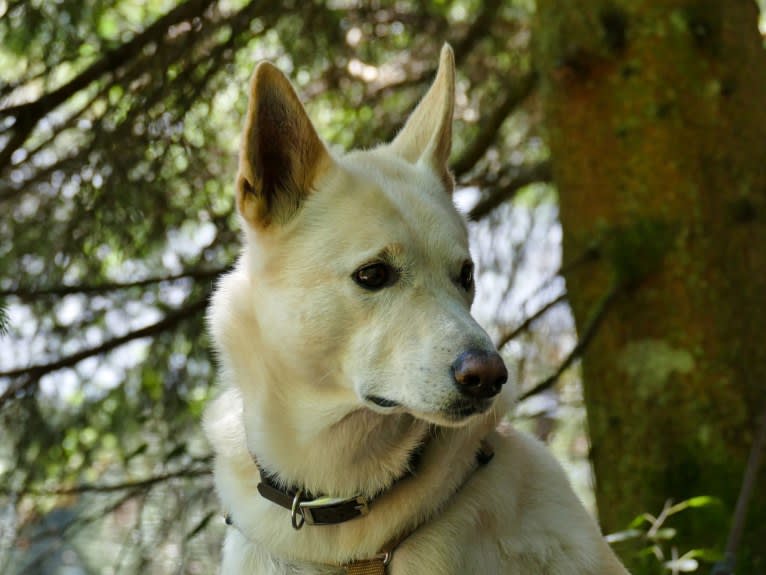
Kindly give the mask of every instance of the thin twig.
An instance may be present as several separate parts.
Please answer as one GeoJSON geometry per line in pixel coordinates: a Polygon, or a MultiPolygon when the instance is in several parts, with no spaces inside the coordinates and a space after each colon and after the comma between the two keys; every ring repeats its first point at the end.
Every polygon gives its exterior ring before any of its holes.
{"type": "Polygon", "coordinates": [[[545,304],[535,312],[529,316],[520,324],[512,330],[500,336],[496,345],[497,349],[502,349],[508,342],[514,339],[524,332],[529,329],[534,322],[554,307],[567,300],[567,294],[563,293],[545,304]]]}
{"type": "Polygon", "coordinates": [[[605,316],[607,311],[620,291],[618,284],[615,284],[601,299],[597,304],[577,343],[564,360],[558,367],[555,372],[531,388],[519,395],[518,400],[520,402],[532,396],[540,393],[548,389],[554,385],[565,371],[579,358],[580,358],[592,340],[605,316]]]}
{"type": "Polygon", "coordinates": [[[766,408],[759,419],[755,438],[752,445],[746,466],[729,534],[727,540],[724,558],[714,565],[711,575],[733,575],[736,565],[736,557],[741,541],[742,535],[745,525],[749,504],[758,474],[760,464],[763,453],[766,448],[766,408]]]}
{"type": "Polygon", "coordinates": [[[597,260],[601,255],[597,246],[591,246],[583,251],[567,262],[566,262],[533,290],[526,300],[521,304],[520,308],[525,308],[529,301],[546,289],[558,278],[563,278],[569,272],[586,263],[597,260]]]}
{"type": "Polygon", "coordinates": [[[514,197],[517,192],[526,186],[535,183],[548,183],[552,181],[552,170],[549,162],[545,161],[538,164],[520,167],[516,173],[507,181],[502,184],[490,188],[474,207],[470,210],[467,216],[469,220],[476,221],[480,220],[488,215],[503,203],[514,197]]]}
{"type": "MultiPolygon", "coordinates": [[[[527,306],[530,300],[547,288],[558,278],[562,277],[567,273],[583,264],[597,259],[600,255],[596,247],[590,247],[567,262],[560,267],[532,291],[531,295],[522,302],[519,307],[523,309],[527,306]]],[[[549,310],[567,299],[569,294],[564,293],[545,304],[510,332],[502,335],[498,338],[497,348],[500,349],[521,333],[527,330],[532,324],[549,310]]]]}

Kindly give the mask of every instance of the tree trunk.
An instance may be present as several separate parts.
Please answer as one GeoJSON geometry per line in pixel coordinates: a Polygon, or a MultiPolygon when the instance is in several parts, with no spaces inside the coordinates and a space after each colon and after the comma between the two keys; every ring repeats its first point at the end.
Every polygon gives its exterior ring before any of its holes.
{"type": "MultiPolygon", "coordinates": [[[[722,509],[695,510],[679,515],[679,533],[674,541],[680,551],[711,545],[723,548],[759,414],[766,408],[766,109],[766,55],[757,28],[758,10],[754,0],[581,0],[538,0],[537,58],[564,234],[564,261],[573,260],[595,246],[601,257],[573,269],[566,278],[575,318],[581,332],[605,301],[609,307],[582,360],[599,513],[605,532],[622,529],[641,512],[659,512],[667,498],[676,501],[698,495],[713,495],[723,501],[722,509]]],[[[737,573],[766,573],[766,486],[761,478],[750,507],[737,573]]]]}

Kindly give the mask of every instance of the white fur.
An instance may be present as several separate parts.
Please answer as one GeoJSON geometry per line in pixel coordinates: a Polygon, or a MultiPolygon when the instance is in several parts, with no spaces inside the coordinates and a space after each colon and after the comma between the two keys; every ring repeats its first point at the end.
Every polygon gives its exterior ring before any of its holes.
{"type": "MultiPolygon", "coordinates": [[[[389,574],[625,574],[571,489],[560,467],[537,441],[511,430],[502,435],[493,429],[509,405],[501,401],[482,414],[462,419],[450,415],[450,405],[462,396],[449,368],[464,349],[493,350],[489,337],[470,315],[471,296],[456,283],[462,263],[470,257],[465,226],[453,207],[440,166],[450,132],[444,123],[452,108],[451,53],[443,53],[439,77],[393,146],[324,158],[308,194],[288,220],[262,227],[243,212],[244,249],[236,268],[218,283],[207,318],[220,360],[220,376],[227,390],[205,412],[205,429],[216,453],[215,477],[222,504],[237,526],[226,534],[222,571],[225,575],[342,573],[341,564],[375,555],[395,535],[415,530],[395,551],[389,574]],[[386,489],[367,516],[338,525],[291,528],[290,512],[261,497],[256,489],[260,476],[252,458],[287,484],[334,496],[372,495],[386,489]],[[371,293],[351,280],[355,270],[386,251],[402,274],[394,285],[371,293]],[[431,425],[439,425],[434,439],[428,442],[416,474],[391,486],[406,471],[411,453],[424,439],[431,425]],[[485,436],[497,452],[493,462],[475,471],[474,453],[485,436]],[[371,394],[398,402],[398,407],[380,408],[366,399],[371,394]],[[420,142],[427,146],[421,155],[413,154],[420,142]]],[[[240,172],[258,174],[249,163],[240,172]]]]}

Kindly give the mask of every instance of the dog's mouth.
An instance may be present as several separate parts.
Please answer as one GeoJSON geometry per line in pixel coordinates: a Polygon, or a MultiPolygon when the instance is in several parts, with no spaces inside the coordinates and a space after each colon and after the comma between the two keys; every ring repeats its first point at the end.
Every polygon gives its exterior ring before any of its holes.
{"type": "Polygon", "coordinates": [[[474,415],[485,413],[490,409],[493,403],[492,399],[485,399],[481,400],[462,400],[453,403],[442,412],[450,420],[457,423],[467,419],[474,415]]]}
{"type": "MultiPolygon", "coordinates": [[[[479,400],[475,399],[463,399],[455,401],[443,408],[433,412],[427,412],[411,411],[412,415],[420,419],[423,419],[432,423],[460,425],[464,423],[473,416],[485,413],[493,406],[493,398],[479,400]]],[[[402,408],[408,411],[406,406],[396,401],[381,396],[373,395],[366,395],[365,400],[369,403],[388,412],[402,408]]]]}
{"type": "Polygon", "coordinates": [[[399,407],[402,405],[398,402],[379,396],[373,395],[369,395],[364,398],[368,401],[382,408],[389,409],[399,407]]]}

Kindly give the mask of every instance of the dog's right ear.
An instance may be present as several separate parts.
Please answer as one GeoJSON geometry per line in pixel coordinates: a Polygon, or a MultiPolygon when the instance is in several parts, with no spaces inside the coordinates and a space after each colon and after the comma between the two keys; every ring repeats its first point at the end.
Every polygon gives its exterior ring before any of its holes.
{"type": "Polygon", "coordinates": [[[455,67],[454,54],[449,44],[442,47],[437,75],[431,87],[410,116],[402,129],[390,145],[391,149],[401,157],[414,164],[424,159],[443,180],[447,188],[451,193],[454,184],[448,165],[452,141],[452,126],[455,97],[455,67]]]}
{"type": "Polygon", "coordinates": [[[330,159],[329,153],[319,137],[289,80],[272,64],[264,61],[256,67],[250,85],[249,106],[243,134],[236,188],[238,210],[248,224],[257,229],[283,224],[291,218],[309,193],[318,174],[330,159]]]}

